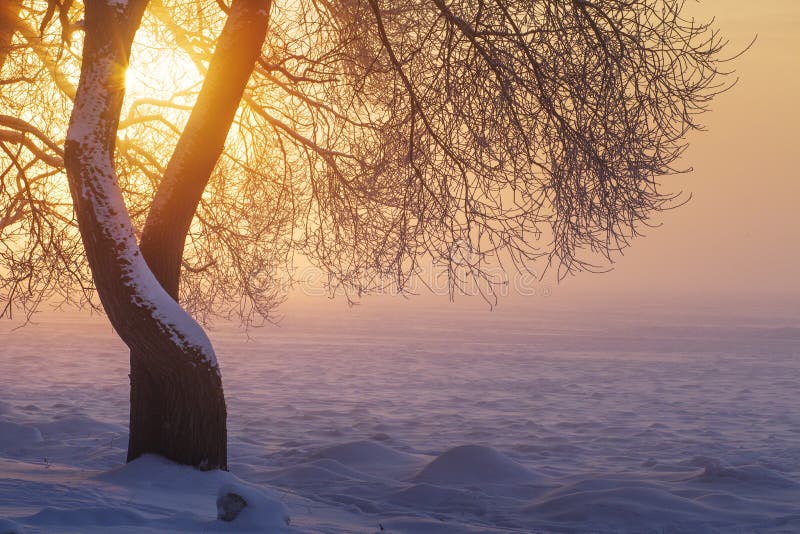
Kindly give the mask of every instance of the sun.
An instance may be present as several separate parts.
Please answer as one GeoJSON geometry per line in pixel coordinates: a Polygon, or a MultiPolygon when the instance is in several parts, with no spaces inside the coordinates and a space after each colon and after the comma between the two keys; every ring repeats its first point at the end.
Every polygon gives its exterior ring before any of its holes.
{"type": "Polygon", "coordinates": [[[193,108],[203,84],[205,72],[205,63],[182,48],[171,45],[146,26],[142,26],[137,33],[128,67],[125,73],[125,97],[120,116],[117,138],[118,172],[124,189],[129,195],[128,201],[138,195],[142,198],[150,198],[153,185],[162,174],[193,108]]]}
{"type": "Polygon", "coordinates": [[[152,32],[143,27],[139,30],[132,52],[130,64],[126,74],[126,84],[127,101],[132,102],[138,99],[158,100],[168,102],[180,100],[182,104],[197,95],[204,78],[204,64],[182,49],[160,42],[152,32]]]}

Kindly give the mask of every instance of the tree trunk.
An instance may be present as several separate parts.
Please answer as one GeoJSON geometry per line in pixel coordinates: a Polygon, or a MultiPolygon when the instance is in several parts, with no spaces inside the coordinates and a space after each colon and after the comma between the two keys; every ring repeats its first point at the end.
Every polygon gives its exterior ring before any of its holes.
{"type": "Polygon", "coordinates": [[[141,237],[141,249],[151,269],[166,291],[177,299],[181,262],[186,236],[210,176],[224,148],[225,141],[246,87],[247,82],[261,53],[267,30],[271,0],[234,0],[228,18],[219,38],[199,96],[158,188],[141,237]]]}
{"type": "Polygon", "coordinates": [[[19,0],[3,0],[0,4],[0,68],[1,70],[10,51],[13,36],[16,30],[21,4],[19,0]]]}
{"type": "Polygon", "coordinates": [[[85,36],[80,80],[65,146],[65,165],[80,232],[99,297],[113,326],[130,349],[140,355],[131,373],[150,376],[151,388],[138,388],[131,399],[140,417],[132,420],[131,431],[145,447],[144,452],[154,452],[178,462],[209,469],[227,467],[226,411],[220,374],[213,349],[203,330],[160,285],[142,257],[114,170],[113,155],[124,90],[124,78],[134,37],[148,0],[130,0],[126,3],[113,3],[100,0],[87,0],[85,12],[85,36]]]}
{"type": "MultiPolygon", "coordinates": [[[[268,25],[269,0],[235,0],[231,7],[229,16],[221,33],[200,94],[158,189],[141,236],[141,251],[149,267],[166,292],[174,299],[178,300],[180,270],[186,236],[203,192],[220,155],[247,83],[263,45],[268,25]]],[[[165,380],[163,375],[153,373],[146,362],[160,355],[144,353],[140,348],[131,348],[131,405],[128,462],[146,453],[165,454],[166,443],[161,440],[170,438],[161,428],[168,421],[162,407],[175,405],[174,384],[165,380]]]]}

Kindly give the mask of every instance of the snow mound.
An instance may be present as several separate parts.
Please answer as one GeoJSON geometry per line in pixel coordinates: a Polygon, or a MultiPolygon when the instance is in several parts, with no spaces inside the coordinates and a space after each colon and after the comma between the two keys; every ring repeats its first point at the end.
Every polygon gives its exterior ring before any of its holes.
{"type": "MultiPolygon", "coordinates": [[[[143,504],[162,506],[165,502],[170,504],[172,518],[179,518],[183,514],[195,515],[199,512],[210,519],[218,517],[216,504],[222,496],[232,493],[244,499],[247,505],[232,522],[217,520],[213,522],[213,529],[233,529],[238,531],[257,532],[267,531],[276,532],[286,528],[289,523],[288,509],[278,498],[277,493],[242,481],[231,473],[223,471],[201,471],[191,467],[177,464],[156,455],[146,455],[126,465],[98,475],[93,478],[124,490],[134,490],[135,495],[147,497],[143,504]],[[202,501],[202,509],[197,508],[202,501]]],[[[203,529],[208,530],[209,524],[204,522],[203,529]]]]}
{"type": "Polygon", "coordinates": [[[245,501],[246,505],[231,523],[238,529],[243,528],[251,528],[257,531],[265,531],[265,529],[284,528],[290,524],[290,517],[287,507],[281,502],[267,495],[260,488],[243,482],[238,481],[221,485],[217,493],[218,503],[224,496],[232,494],[239,496],[245,501]]]}
{"type": "Polygon", "coordinates": [[[474,485],[478,486],[486,484],[517,484],[534,483],[540,481],[540,476],[529,469],[493,448],[476,445],[466,445],[453,448],[445,452],[431,462],[415,477],[415,481],[446,485],[474,485]]]}
{"type": "Polygon", "coordinates": [[[393,465],[414,463],[419,461],[415,456],[395,450],[375,441],[363,440],[336,445],[323,449],[315,454],[315,458],[330,459],[348,466],[360,467],[373,465],[393,465]]]}
{"type": "Polygon", "coordinates": [[[33,443],[37,443],[43,441],[42,434],[38,428],[10,422],[0,421],[0,448],[5,449],[17,449],[25,447],[33,443]]]}

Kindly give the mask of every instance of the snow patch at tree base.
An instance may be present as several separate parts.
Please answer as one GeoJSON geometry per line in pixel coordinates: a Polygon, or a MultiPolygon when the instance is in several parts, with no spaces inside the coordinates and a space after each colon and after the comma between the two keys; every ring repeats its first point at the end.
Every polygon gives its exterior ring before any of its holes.
{"type": "Polygon", "coordinates": [[[128,464],[102,473],[65,468],[55,465],[40,465],[22,462],[9,462],[0,466],[5,474],[12,474],[19,489],[15,505],[21,513],[10,519],[0,519],[0,534],[16,534],[24,532],[177,532],[268,532],[280,534],[298,532],[290,527],[289,510],[276,492],[241,481],[232,473],[221,471],[200,471],[194,468],[176,464],[158,456],[146,455],[128,464]],[[219,496],[232,493],[242,497],[247,505],[230,521],[218,520],[216,504],[219,496]],[[37,508],[36,512],[24,514],[37,508]]]}

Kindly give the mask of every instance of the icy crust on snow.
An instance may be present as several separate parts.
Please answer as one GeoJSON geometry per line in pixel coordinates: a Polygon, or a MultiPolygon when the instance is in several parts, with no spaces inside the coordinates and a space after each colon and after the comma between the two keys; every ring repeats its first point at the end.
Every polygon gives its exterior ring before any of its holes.
{"type": "Polygon", "coordinates": [[[82,197],[81,202],[91,206],[104,235],[119,246],[114,250],[121,263],[125,283],[131,290],[131,303],[150,312],[176,345],[186,350],[196,351],[218,374],[219,370],[214,350],[205,332],[189,314],[164,290],[147,265],[140,251],[119,185],[113,163],[113,155],[105,148],[102,133],[111,127],[103,115],[106,81],[122,74],[113,71],[122,68],[106,56],[97,59],[85,73],[76,97],[72,118],[67,135],[67,142],[78,143],[81,167],[85,173],[78,194],[82,197]]]}

